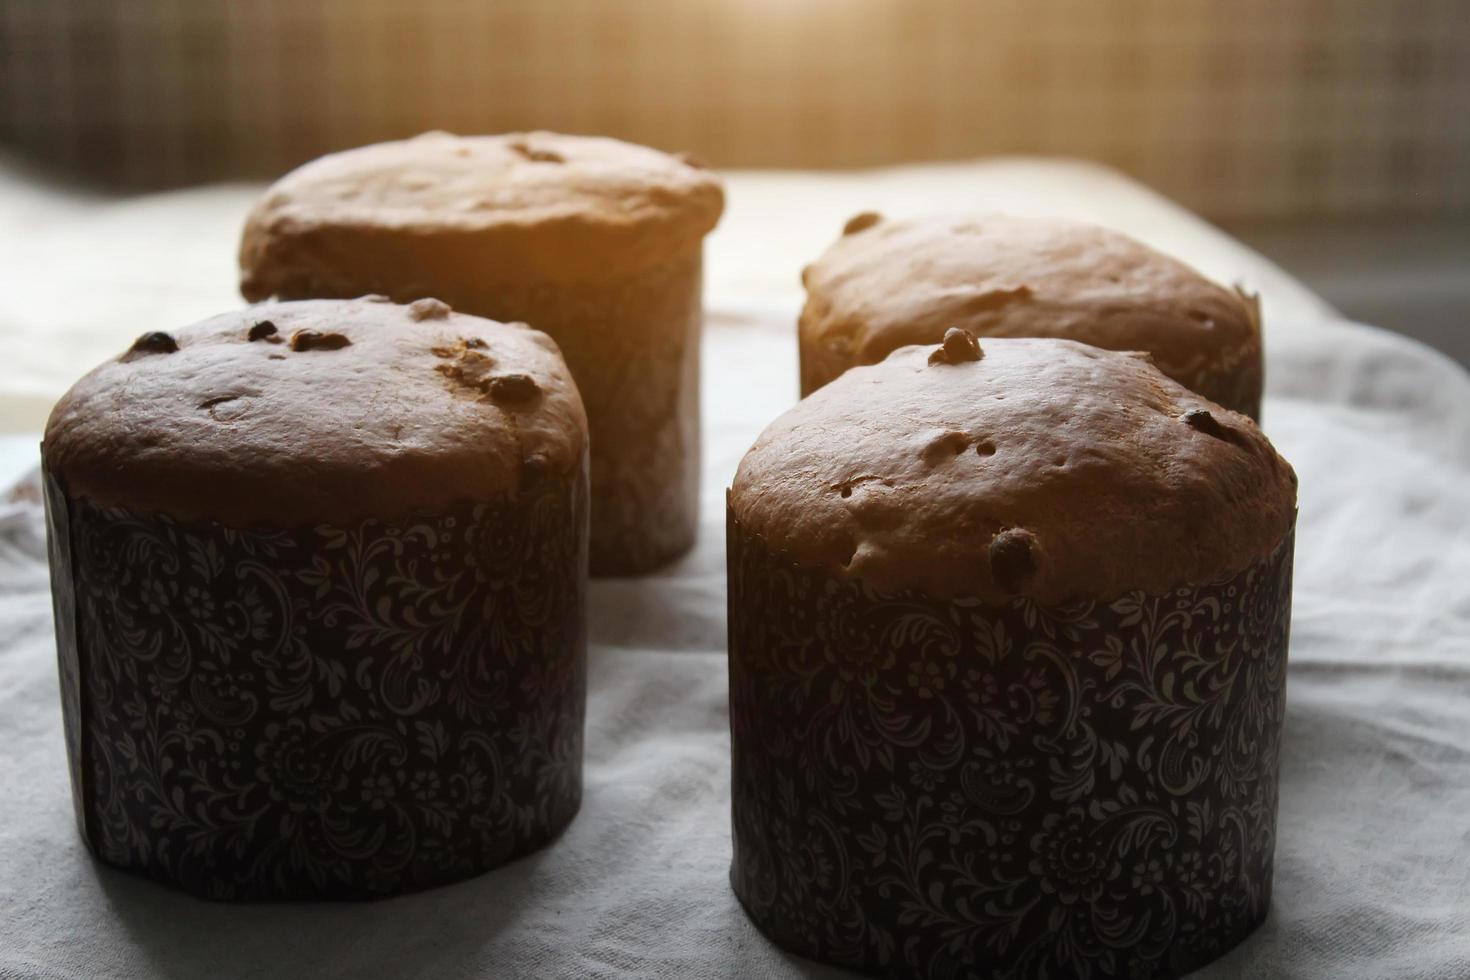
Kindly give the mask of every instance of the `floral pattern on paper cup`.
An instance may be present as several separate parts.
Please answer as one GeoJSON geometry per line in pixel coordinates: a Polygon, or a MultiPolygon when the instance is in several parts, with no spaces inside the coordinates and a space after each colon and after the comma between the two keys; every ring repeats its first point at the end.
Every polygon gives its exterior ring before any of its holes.
{"type": "Polygon", "coordinates": [[[880,975],[926,977],[1174,977],[1206,963],[1239,942],[1264,917],[1270,900],[1291,587],[1292,534],[1267,559],[1222,583],[1049,607],[1022,598],[1004,605],[883,594],[773,554],[730,515],[728,534],[735,892],[755,923],[779,945],[804,955],[880,975]]]}
{"type": "Polygon", "coordinates": [[[46,489],[63,705],[77,814],[86,843],[103,860],[212,898],[369,897],[426,887],[477,874],[547,843],[574,816],[580,804],[586,657],[585,596],[587,489],[585,468],[575,479],[552,480],[512,501],[463,503],[432,517],[282,531],[182,522],[72,499],[48,476],[46,489]]]}

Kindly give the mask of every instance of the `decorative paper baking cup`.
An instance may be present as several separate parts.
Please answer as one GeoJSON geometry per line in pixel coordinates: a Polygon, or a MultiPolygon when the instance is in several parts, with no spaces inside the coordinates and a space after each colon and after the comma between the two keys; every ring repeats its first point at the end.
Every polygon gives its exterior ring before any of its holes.
{"type": "Polygon", "coordinates": [[[48,473],[45,486],[65,728],[77,819],[86,844],[104,861],[215,899],[379,896],[440,884],[482,872],[547,843],[572,819],[580,803],[585,688],[586,471],[571,480],[552,480],[510,503],[463,503],[432,517],[291,530],[245,530],[134,513],[71,497],[48,473]]]}
{"type": "Polygon", "coordinates": [[[728,526],[731,721],[733,746],[734,890],[753,921],[777,944],[802,955],[880,975],[915,977],[1175,977],[1216,957],[1244,938],[1264,917],[1270,898],[1290,603],[1292,534],[1267,559],[1222,583],[1048,607],[1021,598],[1004,605],[882,594],[774,554],[730,515],[728,526]]]}

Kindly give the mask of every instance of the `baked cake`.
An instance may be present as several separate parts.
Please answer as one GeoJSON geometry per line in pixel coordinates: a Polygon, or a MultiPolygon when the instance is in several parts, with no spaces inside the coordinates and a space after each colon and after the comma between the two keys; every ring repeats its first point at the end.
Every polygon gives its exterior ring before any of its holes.
{"type": "Polygon", "coordinates": [[[723,193],[717,178],[690,161],[612,139],[535,133],[463,138],[439,132],[320,158],[283,178],[264,195],[247,220],[240,251],[241,291],[247,299],[353,296],[381,292],[402,303],[433,296],[460,310],[496,319],[528,322],[557,339],[581,391],[591,425],[592,521],[591,564],[594,574],[638,573],[666,562],[691,546],[697,522],[699,462],[699,367],[702,239],[723,212],[723,193]]]}
{"type": "Polygon", "coordinates": [[[55,407],[45,431],[43,458],[64,712],[77,818],[86,844],[104,861],[215,899],[388,895],[476,874],[548,842],[573,817],[580,803],[584,703],[588,437],[583,406],[555,343],[541,332],[455,313],[435,298],[406,306],[372,299],[264,304],[175,331],[153,331],[79,381],[55,407]]]}
{"type": "Polygon", "coordinates": [[[800,318],[801,388],[807,395],[855,365],[876,363],[903,345],[941,342],[946,329],[958,326],[979,337],[1058,337],[1114,350],[1147,351],[1164,374],[1222,406],[1259,418],[1263,367],[1259,310],[1255,297],[1218,286],[1184,264],[1113,230],[1061,219],[996,215],[927,217],[895,221],[868,212],[850,219],[842,236],[802,274],[808,297],[800,318]]]}
{"type": "Polygon", "coordinates": [[[733,888],[756,924],[781,946],[816,959],[889,976],[1178,976],[1222,953],[1262,921],[1270,897],[1290,596],[1296,477],[1252,421],[1183,388],[1140,356],[1057,339],[981,339],[955,327],[936,345],[902,347],[877,365],[852,368],[770,424],[743,460],[728,496],[729,624],[734,830],[733,888]]]}

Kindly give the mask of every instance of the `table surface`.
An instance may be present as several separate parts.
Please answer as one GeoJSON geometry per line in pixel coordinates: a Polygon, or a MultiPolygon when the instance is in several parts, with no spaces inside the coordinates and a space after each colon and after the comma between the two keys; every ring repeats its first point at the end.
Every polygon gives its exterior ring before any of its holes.
{"type": "MultiPolygon", "coordinates": [[[[545,851],[468,883],[378,903],[223,906],[194,900],[91,862],[70,821],[40,510],[25,498],[0,505],[0,797],[0,977],[567,976],[632,977],[836,977],[844,974],[780,953],[747,924],[728,887],[728,744],[724,650],[723,488],[759,428],[795,400],[798,273],[853,213],[996,209],[1065,214],[1111,224],[1180,255],[1214,277],[1262,291],[1268,343],[1267,431],[1302,478],[1274,910],[1256,935],[1201,976],[1470,977],[1470,578],[1470,377],[1442,356],[1384,332],[1346,323],[1286,274],[1217,231],[1115,173],[1063,161],[1003,160],[860,174],[731,174],[728,215],[708,247],[709,322],[703,375],[706,451],[701,539],[690,557],[649,579],[596,581],[591,590],[590,693],[585,807],[563,838],[545,851]]],[[[149,329],[168,329],[234,305],[234,244],[253,186],[212,187],[120,201],[48,185],[8,163],[0,167],[0,343],[0,481],[29,467],[48,405],[83,370],[149,329]]]]}

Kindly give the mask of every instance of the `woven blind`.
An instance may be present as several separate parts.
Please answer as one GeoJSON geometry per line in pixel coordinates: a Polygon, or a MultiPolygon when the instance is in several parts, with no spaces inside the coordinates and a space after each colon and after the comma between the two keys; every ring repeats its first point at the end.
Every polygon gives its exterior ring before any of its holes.
{"type": "Polygon", "coordinates": [[[437,128],[466,132],[535,128],[607,133],[662,147],[695,151],[716,166],[849,167],[1016,152],[1074,155],[1109,163],[1216,218],[1470,209],[1470,7],[1461,0],[598,0],[248,0],[0,0],[0,139],[28,155],[114,183],[152,187],[236,175],[268,177],[326,150],[437,128]]]}

